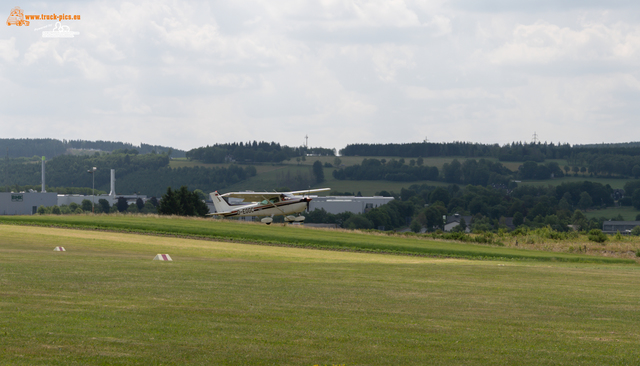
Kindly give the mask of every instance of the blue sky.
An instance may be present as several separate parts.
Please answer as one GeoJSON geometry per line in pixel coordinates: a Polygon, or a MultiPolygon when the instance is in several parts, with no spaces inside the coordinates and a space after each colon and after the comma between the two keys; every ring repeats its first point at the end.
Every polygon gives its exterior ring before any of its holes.
{"type": "Polygon", "coordinates": [[[2,25],[0,33],[0,124],[5,138],[42,137],[65,139],[110,140],[167,145],[187,149],[216,143],[257,140],[275,141],[292,146],[302,145],[307,134],[310,145],[340,149],[350,143],[401,143],[427,140],[435,142],[464,141],[504,144],[513,141],[530,141],[535,131],[541,141],[583,143],[640,141],[640,125],[636,121],[639,110],[640,3],[629,1],[509,1],[505,0],[403,1],[189,1],[135,1],[97,1],[3,2],[7,18],[12,7],[20,6],[26,14],[80,14],[82,20],[61,22],[80,34],[72,38],[43,38],[41,32],[54,30],[54,21],[35,20],[28,26],[2,25]]]}

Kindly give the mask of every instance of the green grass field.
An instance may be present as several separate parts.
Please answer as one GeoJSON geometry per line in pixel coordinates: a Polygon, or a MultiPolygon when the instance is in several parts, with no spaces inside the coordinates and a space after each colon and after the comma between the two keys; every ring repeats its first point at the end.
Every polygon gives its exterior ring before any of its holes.
{"type": "Polygon", "coordinates": [[[640,276],[638,265],[479,261],[443,259],[288,248],[115,233],[7,225],[0,225],[0,364],[51,365],[88,364],[121,365],[145,364],[262,365],[482,365],[491,364],[570,365],[638,364],[640,276]],[[152,261],[156,253],[169,253],[174,262],[152,261]],[[52,252],[54,246],[64,245],[66,252],[52,252]]]}
{"type": "Polygon", "coordinates": [[[554,187],[563,183],[571,183],[587,181],[598,183],[605,185],[609,184],[612,188],[617,189],[622,189],[627,182],[634,179],[624,179],[606,178],[583,176],[579,175],[578,177],[571,176],[554,179],[545,180],[537,181],[532,180],[524,181],[518,184],[534,185],[539,186],[554,186],[554,187]]]}
{"type": "Polygon", "coordinates": [[[635,221],[636,217],[640,212],[633,207],[627,206],[625,207],[609,207],[605,209],[595,210],[590,210],[583,212],[587,218],[597,218],[602,217],[611,218],[615,217],[619,214],[627,221],[635,221]]]}
{"type": "Polygon", "coordinates": [[[256,223],[246,223],[229,220],[199,219],[175,217],[118,215],[37,216],[0,216],[0,223],[81,228],[90,230],[101,229],[168,235],[177,235],[200,238],[231,240],[246,242],[313,248],[397,254],[482,259],[502,259],[573,262],[635,263],[633,259],[614,258],[558,252],[530,250],[525,249],[432,240],[428,237],[391,235],[374,233],[370,234],[343,230],[329,230],[290,226],[268,225],[256,223]]]}
{"type": "MultiPolygon", "coordinates": [[[[255,165],[257,172],[256,176],[225,188],[220,191],[225,192],[244,190],[271,190],[282,185],[282,177],[287,174],[293,175],[300,174],[307,174],[311,177],[311,166],[316,161],[333,164],[336,157],[324,156],[318,157],[307,157],[305,161],[288,160],[278,165],[267,164],[255,165]]],[[[333,178],[332,173],[335,168],[324,168],[325,181],[321,184],[311,184],[311,188],[328,187],[337,192],[360,192],[364,195],[373,195],[379,191],[399,192],[403,188],[407,188],[414,184],[425,184],[435,186],[448,186],[445,182],[428,181],[406,182],[338,180],[333,178]]],[[[580,174],[576,177],[570,176],[554,179],[535,181],[528,180],[518,183],[524,185],[549,186],[556,186],[566,182],[582,182],[586,180],[600,183],[604,185],[608,184],[615,188],[622,188],[628,180],[624,179],[591,177],[587,175],[580,174]]],[[[189,161],[185,159],[172,159],[170,163],[171,168],[200,166],[207,167],[228,167],[230,164],[206,164],[194,161],[189,161]]],[[[424,158],[424,165],[437,167],[442,170],[443,165],[457,159],[461,162],[468,159],[464,157],[435,157],[431,158],[424,158]]],[[[342,164],[346,166],[361,164],[362,160],[372,158],[389,160],[393,159],[397,160],[401,157],[375,157],[353,156],[340,156],[342,164]]],[[[513,171],[517,171],[522,162],[501,162],[504,166],[513,171]]],[[[548,159],[547,162],[557,162],[562,168],[567,164],[566,160],[548,159]]],[[[404,158],[407,164],[412,158],[404,158]]],[[[499,161],[494,158],[484,158],[488,160],[499,161]]]]}

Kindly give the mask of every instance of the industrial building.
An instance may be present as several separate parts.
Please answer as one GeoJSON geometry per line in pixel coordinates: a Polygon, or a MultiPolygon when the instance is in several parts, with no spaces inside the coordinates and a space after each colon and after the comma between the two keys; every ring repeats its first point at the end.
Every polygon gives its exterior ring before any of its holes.
{"type": "Polygon", "coordinates": [[[47,207],[56,205],[58,201],[58,197],[57,193],[23,192],[0,192],[0,215],[31,215],[36,213],[39,206],[43,206],[47,207]]]}
{"type": "Polygon", "coordinates": [[[67,205],[74,203],[81,205],[83,200],[93,201],[96,205],[100,199],[106,199],[111,207],[116,204],[119,197],[123,197],[127,200],[128,204],[134,204],[139,197],[146,203],[147,195],[122,195],[116,196],[115,189],[115,169],[111,169],[111,192],[107,195],[96,195],[58,194],[54,192],[50,193],[46,192],[45,187],[45,159],[43,156],[42,161],[42,185],[41,192],[32,191],[28,192],[0,192],[0,215],[31,215],[36,213],[39,206],[49,207],[67,205]]]}
{"type": "Polygon", "coordinates": [[[81,204],[83,200],[94,200],[96,205],[100,199],[106,199],[109,203],[110,207],[117,203],[119,197],[123,197],[127,200],[128,204],[135,204],[137,199],[141,198],[145,203],[147,199],[147,195],[120,195],[116,196],[115,185],[115,169],[111,169],[110,192],[108,195],[105,194],[93,196],[89,195],[66,195],[58,194],[57,206],[68,205],[72,203],[81,204]]]}
{"type": "Polygon", "coordinates": [[[616,234],[618,231],[622,234],[627,234],[631,232],[636,226],[640,226],[640,221],[614,221],[610,220],[608,221],[604,221],[602,231],[608,234],[616,234]]]}
{"type": "Polygon", "coordinates": [[[336,214],[346,212],[350,212],[356,214],[361,214],[385,204],[393,200],[393,197],[383,197],[379,196],[367,197],[345,196],[314,196],[309,204],[309,211],[313,211],[317,209],[324,209],[327,213],[336,214]]]}

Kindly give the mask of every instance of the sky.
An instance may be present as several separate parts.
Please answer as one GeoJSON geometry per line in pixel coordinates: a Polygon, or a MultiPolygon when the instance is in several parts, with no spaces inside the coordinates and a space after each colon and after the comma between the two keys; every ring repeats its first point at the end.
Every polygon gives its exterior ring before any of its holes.
{"type": "Polygon", "coordinates": [[[1,24],[0,37],[0,138],[43,138],[121,141],[169,146],[185,150],[218,143],[246,141],[273,141],[290,146],[308,145],[340,149],[351,143],[390,143],[467,141],[488,144],[533,141],[575,144],[640,141],[640,1],[620,0],[510,0],[256,1],[35,1],[3,1],[0,9],[8,20],[12,8],[19,6],[26,15],[81,15],[79,20],[31,20],[29,26],[1,24]],[[54,38],[49,35],[61,29],[74,37],[54,38]]]}

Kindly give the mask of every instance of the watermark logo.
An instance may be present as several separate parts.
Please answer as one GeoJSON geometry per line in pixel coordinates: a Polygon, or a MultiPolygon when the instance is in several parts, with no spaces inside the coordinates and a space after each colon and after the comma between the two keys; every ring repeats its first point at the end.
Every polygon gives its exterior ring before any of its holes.
{"type": "Polygon", "coordinates": [[[81,20],[81,15],[59,14],[49,14],[25,15],[23,10],[19,6],[15,6],[17,7],[12,8],[9,16],[7,19],[7,25],[9,26],[13,25],[20,26],[29,26],[31,21],[35,20],[66,21],[70,21],[81,20]]]}
{"type": "Polygon", "coordinates": [[[42,38],[72,38],[76,35],[81,34],[78,32],[71,31],[69,26],[63,25],[58,21],[52,31],[42,31],[42,38]]]}
{"type": "Polygon", "coordinates": [[[9,26],[13,25],[20,26],[29,26],[30,22],[26,20],[25,19],[24,13],[22,9],[18,6],[17,6],[12,9],[11,10],[10,14],[7,20],[7,25],[9,26]]]}

